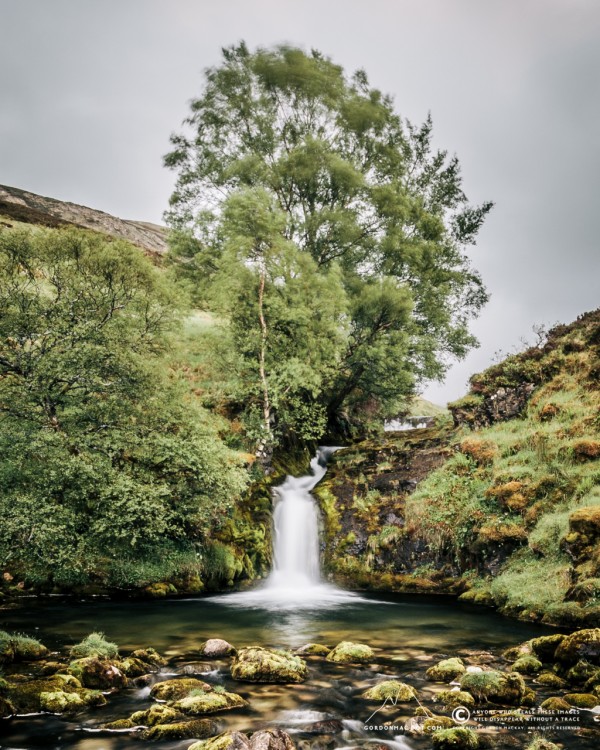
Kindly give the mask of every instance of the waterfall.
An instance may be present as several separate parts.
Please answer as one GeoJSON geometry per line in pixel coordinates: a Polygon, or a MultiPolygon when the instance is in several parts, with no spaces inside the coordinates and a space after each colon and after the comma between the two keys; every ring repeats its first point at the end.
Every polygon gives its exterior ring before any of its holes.
{"type": "Polygon", "coordinates": [[[275,491],[275,505],[273,517],[273,570],[263,585],[249,591],[228,594],[211,598],[225,604],[273,609],[295,609],[327,607],[333,604],[363,601],[354,594],[322,581],[320,567],[319,514],[316,502],[311,492],[326,473],[328,460],[336,449],[332,447],[322,447],[310,463],[310,473],[300,477],[289,476],[275,491]]]}

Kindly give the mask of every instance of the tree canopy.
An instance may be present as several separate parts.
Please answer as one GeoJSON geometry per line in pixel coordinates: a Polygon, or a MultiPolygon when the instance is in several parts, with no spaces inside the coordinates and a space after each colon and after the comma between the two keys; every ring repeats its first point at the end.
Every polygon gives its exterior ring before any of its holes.
{"type": "Polygon", "coordinates": [[[186,552],[195,560],[195,545],[225,516],[244,486],[245,474],[235,453],[222,444],[213,418],[187,397],[187,388],[170,377],[165,354],[177,323],[176,292],[162,272],[152,266],[136,247],[76,230],[29,231],[3,230],[0,234],[0,536],[0,563],[15,573],[26,570],[28,578],[73,584],[105,575],[104,583],[131,583],[120,579],[116,568],[132,560],[143,581],[143,559],[167,561],[170,555],[186,552]]]}
{"type": "Polygon", "coordinates": [[[250,52],[244,43],[224,50],[222,64],[206,71],[203,93],[192,102],[184,133],[172,136],[173,149],[165,158],[166,165],[178,173],[167,218],[174,231],[173,249],[184,270],[194,276],[199,300],[209,308],[217,307],[222,276],[246,277],[231,297],[230,325],[239,325],[240,312],[246,309],[247,347],[240,352],[239,367],[254,370],[255,394],[249,405],[264,410],[269,383],[305,381],[308,386],[289,409],[278,399],[270,401],[267,421],[295,431],[307,412],[326,413],[329,424],[394,414],[425,380],[442,377],[451,358],[462,357],[476,342],[467,325],[487,299],[479,274],[471,267],[466,251],[475,238],[492,204],[470,205],[464,193],[458,159],[433,148],[431,117],[418,127],[401,120],[390,97],[371,87],[363,70],[350,76],[322,54],[284,46],[250,52]],[[296,321],[286,329],[285,340],[268,332],[280,330],[285,316],[296,321]],[[300,318],[312,319],[321,311],[311,332],[297,323],[300,318]],[[317,341],[329,342],[315,354],[317,341]],[[251,221],[240,219],[244,210],[251,221]]]}

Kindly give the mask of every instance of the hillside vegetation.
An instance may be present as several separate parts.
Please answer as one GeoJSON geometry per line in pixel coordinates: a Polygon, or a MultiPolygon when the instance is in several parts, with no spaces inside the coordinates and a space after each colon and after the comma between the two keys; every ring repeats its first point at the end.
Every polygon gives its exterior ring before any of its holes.
{"type": "Polygon", "coordinates": [[[472,378],[470,394],[450,406],[455,422],[415,433],[390,435],[383,441],[366,441],[337,453],[330,477],[318,490],[327,526],[327,565],[332,575],[354,585],[406,590],[463,592],[462,599],[496,605],[506,612],[522,618],[558,622],[598,621],[600,613],[600,311],[594,311],[567,326],[555,327],[544,344],[512,357],[472,378]]]}

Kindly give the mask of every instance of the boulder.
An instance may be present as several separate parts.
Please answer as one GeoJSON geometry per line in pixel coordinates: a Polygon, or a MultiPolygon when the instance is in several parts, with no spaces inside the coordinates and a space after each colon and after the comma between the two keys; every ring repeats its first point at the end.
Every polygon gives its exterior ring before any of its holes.
{"type": "Polygon", "coordinates": [[[192,678],[179,678],[156,683],[151,689],[150,694],[155,700],[170,701],[178,700],[188,696],[193,691],[204,691],[209,692],[213,689],[208,683],[192,678]]]}
{"type": "Polygon", "coordinates": [[[83,687],[105,690],[124,688],[127,684],[127,677],[116,664],[108,660],[94,656],[90,656],[73,661],[69,666],[69,672],[82,682],[83,687]]]}
{"type": "Polygon", "coordinates": [[[295,652],[297,655],[308,656],[312,655],[317,656],[326,656],[332,651],[329,647],[319,644],[313,643],[309,643],[297,649],[295,652]]]}
{"type": "Polygon", "coordinates": [[[532,652],[543,662],[550,662],[554,659],[554,655],[558,647],[564,640],[567,636],[563,634],[554,634],[547,636],[543,636],[530,640],[529,642],[532,652]]]}
{"type": "Polygon", "coordinates": [[[380,701],[387,699],[403,703],[412,701],[417,699],[417,694],[414,688],[405,683],[394,680],[386,680],[376,685],[362,693],[360,697],[367,700],[380,701]]]}
{"type": "Polygon", "coordinates": [[[166,664],[166,660],[152,647],[147,647],[149,648],[137,649],[130,654],[131,658],[137,659],[144,663],[154,667],[164,666],[166,664]]]}
{"type": "Polygon", "coordinates": [[[260,647],[248,647],[240,650],[231,666],[231,674],[234,679],[239,681],[273,683],[301,683],[308,677],[308,669],[305,661],[299,657],[287,651],[267,649],[260,647]]]}
{"type": "Polygon", "coordinates": [[[479,703],[489,702],[504,705],[521,705],[528,694],[528,690],[521,675],[515,672],[505,674],[494,670],[475,673],[465,673],[460,680],[461,689],[469,691],[479,703]]]}
{"type": "Polygon", "coordinates": [[[49,677],[21,682],[10,683],[6,698],[18,713],[36,713],[43,710],[47,710],[56,713],[62,713],[64,709],[71,711],[78,707],[106,705],[106,699],[100,692],[83,688],[80,682],[72,675],[64,674],[59,674],[49,677]],[[69,698],[64,695],[76,695],[78,698],[69,698]]]}
{"type": "Polygon", "coordinates": [[[40,693],[40,710],[58,714],[75,712],[83,708],[87,705],[78,692],[69,693],[61,690],[52,692],[44,692],[40,693]]]}
{"type": "Polygon", "coordinates": [[[570,693],[563,696],[566,702],[575,707],[588,709],[595,708],[599,703],[598,699],[595,695],[586,693],[570,693]]]}
{"type": "Polygon", "coordinates": [[[566,637],[559,645],[556,650],[555,655],[556,660],[563,665],[573,665],[582,659],[592,664],[600,666],[600,628],[587,629],[580,630],[566,637]]]}
{"type": "Polygon", "coordinates": [[[172,704],[173,708],[187,715],[196,716],[203,715],[236,708],[240,708],[248,705],[247,701],[237,694],[227,692],[223,690],[218,691],[213,689],[209,691],[196,691],[172,704]]]}
{"type": "Polygon", "coordinates": [[[326,657],[327,661],[338,663],[366,663],[371,662],[374,658],[374,652],[368,645],[344,641],[337,644],[333,650],[326,657]]]}
{"type": "Polygon", "coordinates": [[[16,661],[32,661],[41,659],[48,655],[48,649],[42,644],[38,640],[21,635],[0,631],[0,664],[16,661]]]}
{"type": "Polygon", "coordinates": [[[253,733],[250,739],[250,750],[295,750],[295,746],[289,734],[280,729],[270,727],[253,733]]]}
{"type": "Polygon", "coordinates": [[[477,735],[473,730],[462,727],[457,727],[442,730],[435,732],[432,736],[433,747],[437,750],[476,750],[479,746],[479,739],[477,735]]]}
{"type": "Polygon", "coordinates": [[[545,686],[545,687],[560,688],[564,687],[566,683],[563,679],[556,674],[552,672],[543,672],[537,676],[535,681],[539,684],[545,686]]]}
{"type": "Polygon", "coordinates": [[[441,661],[427,670],[426,675],[427,679],[437,682],[442,682],[449,683],[466,672],[465,666],[460,658],[453,657],[441,661]]]}
{"type": "Polygon", "coordinates": [[[521,674],[531,675],[539,672],[542,667],[542,662],[534,656],[528,655],[530,656],[523,656],[516,660],[512,666],[512,670],[521,674]]]}
{"type": "Polygon", "coordinates": [[[154,704],[149,709],[135,712],[127,719],[121,719],[104,725],[104,728],[112,730],[139,727],[139,726],[152,727],[158,725],[176,722],[180,722],[185,719],[184,715],[172,708],[164,704],[154,704]]]}
{"type": "Polygon", "coordinates": [[[451,710],[457,707],[462,706],[469,708],[473,708],[475,705],[475,699],[469,692],[462,690],[447,690],[437,693],[436,700],[443,703],[446,709],[451,710]]]}
{"type": "Polygon", "coordinates": [[[187,750],[249,750],[249,739],[247,735],[237,731],[228,731],[203,741],[192,744],[187,750]]]}
{"type": "Polygon", "coordinates": [[[188,739],[201,739],[209,737],[215,734],[217,730],[217,725],[213,720],[207,719],[194,719],[192,720],[163,724],[158,724],[144,731],[140,735],[141,739],[146,740],[156,740],[160,741],[188,739]]]}
{"type": "Polygon", "coordinates": [[[225,640],[214,638],[206,641],[199,647],[199,654],[209,659],[218,658],[234,655],[237,653],[236,649],[229,643],[225,640]]]}
{"type": "Polygon", "coordinates": [[[559,711],[563,712],[568,711],[572,708],[565,700],[557,696],[553,696],[545,700],[541,703],[540,708],[549,711],[559,711]]]}

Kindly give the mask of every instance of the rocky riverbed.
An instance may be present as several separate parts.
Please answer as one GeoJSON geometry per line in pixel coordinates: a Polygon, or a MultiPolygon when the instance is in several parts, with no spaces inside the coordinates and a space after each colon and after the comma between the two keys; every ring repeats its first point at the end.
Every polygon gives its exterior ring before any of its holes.
{"type": "Polygon", "coordinates": [[[520,747],[536,750],[597,747],[600,729],[596,720],[600,715],[600,629],[588,629],[540,636],[503,649],[458,649],[451,654],[416,648],[389,647],[350,641],[336,643],[306,643],[292,650],[261,646],[240,646],[215,636],[191,651],[170,659],[150,646],[131,650],[121,649],[98,632],[52,651],[35,638],[0,631],[0,658],[4,675],[0,681],[0,710],[6,747],[115,748],[151,746],[200,750],[325,750],[341,747],[456,748],[489,748],[520,747]]]}

